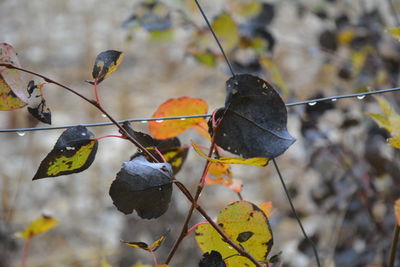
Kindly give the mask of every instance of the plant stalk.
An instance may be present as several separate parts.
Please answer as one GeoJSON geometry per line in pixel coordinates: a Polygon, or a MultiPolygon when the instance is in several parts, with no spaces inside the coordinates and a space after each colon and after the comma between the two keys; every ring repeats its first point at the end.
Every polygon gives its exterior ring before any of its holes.
{"type": "Polygon", "coordinates": [[[392,240],[390,254],[389,263],[388,267],[394,267],[396,256],[398,244],[400,233],[400,227],[397,223],[393,234],[393,238],[392,240]]]}

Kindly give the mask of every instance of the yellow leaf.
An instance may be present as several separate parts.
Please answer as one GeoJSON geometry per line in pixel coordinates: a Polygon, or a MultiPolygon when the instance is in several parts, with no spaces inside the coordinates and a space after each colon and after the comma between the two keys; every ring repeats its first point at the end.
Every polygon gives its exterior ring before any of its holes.
{"type": "Polygon", "coordinates": [[[354,36],[354,32],[351,30],[344,30],[339,33],[337,38],[338,38],[339,43],[346,45],[350,43],[353,40],[354,36]]]}
{"type": "Polygon", "coordinates": [[[400,149],[400,136],[396,136],[396,137],[389,138],[388,143],[389,141],[389,144],[393,146],[395,148],[400,149]]]}
{"type": "Polygon", "coordinates": [[[112,265],[105,259],[104,258],[101,262],[101,267],[112,267],[112,265]]]}
{"type": "MultiPolygon", "coordinates": [[[[238,201],[229,205],[221,211],[217,219],[217,223],[229,238],[247,251],[258,261],[265,262],[273,244],[272,232],[267,218],[263,211],[253,204],[246,201],[238,201]]],[[[225,260],[227,266],[254,266],[254,264],[245,257],[233,256],[237,254],[236,250],[227,244],[210,224],[206,223],[198,226],[196,230],[196,240],[203,253],[210,252],[214,250],[219,252],[223,258],[231,257],[225,260]]]]}
{"type": "Polygon", "coordinates": [[[400,226],[400,199],[397,199],[395,202],[394,208],[394,212],[397,220],[397,224],[400,226]]]}
{"type": "Polygon", "coordinates": [[[236,47],[239,42],[239,34],[238,27],[234,20],[232,18],[228,13],[222,13],[222,14],[215,18],[212,24],[212,26],[216,34],[221,40],[224,48],[227,53],[229,53],[232,49],[236,47]]]}
{"type": "Polygon", "coordinates": [[[250,0],[235,0],[230,2],[232,2],[232,7],[231,9],[233,14],[236,14],[245,18],[248,18],[253,17],[257,15],[261,12],[262,8],[262,4],[260,1],[250,0]]]}
{"type": "Polygon", "coordinates": [[[161,236],[160,238],[153,242],[154,243],[150,246],[143,242],[136,242],[120,241],[123,243],[131,247],[136,248],[137,248],[149,251],[153,251],[153,252],[157,250],[165,240],[165,236],[161,236]]]}
{"type": "Polygon", "coordinates": [[[131,266],[134,267],[154,267],[152,265],[142,264],[143,263],[138,263],[131,266]]]}
{"type": "Polygon", "coordinates": [[[234,164],[239,164],[255,166],[262,167],[267,165],[270,159],[266,158],[260,158],[262,157],[256,158],[251,158],[247,159],[234,157],[223,157],[216,159],[208,157],[195,143],[191,143],[196,152],[202,157],[213,163],[234,164]]]}
{"type": "MultiPolygon", "coordinates": [[[[204,100],[197,98],[183,97],[178,98],[170,99],[163,103],[159,107],[153,115],[152,118],[163,117],[169,117],[191,115],[197,115],[206,114],[208,110],[208,104],[204,100]]],[[[149,129],[152,136],[157,139],[165,139],[175,137],[184,131],[191,128],[205,120],[203,118],[191,118],[183,120],[178,119],[172,120],[166,120],[161,122],[155,121],[149,121],[149,129]]]]}
{"type": "Polygon", "coordinates": [[[39,234],[44,233],[50,230],[56,226],[57,226],[59,222],[57,220],[50,216],[42,215],[42,217],[34,221],[21,232],[17,233],[17,237],[18,236],[22,238],[29,239],[39,234]]]}
{"type": "Polygon", "coordinates": [[[0,74],[0,110],[11,110],[18,109],[23,107],[27,104],[24,102],[14,94],[10,87],[3,78],[1,72],[0,74]]]}
{"type": "Polygon", "coordinates": [[[393,37],[399,41],[400,41],[400,27],[396,27],[396,28],[387,29],[386,31],[392,35],[393,37]]]}
{"type": "Polygon", "coordinates": [[[286,95],[286,96],[290,94],[289,90],[285,82],[284,81],[282,76],[278,67],[273,61],[266,58],[261,58],[260,61],[264,68],[265,69],[269,72],[270,72],[272,79],[276,85],[278,85],[280,89],[281,89],[284,95],[286,95]]]}

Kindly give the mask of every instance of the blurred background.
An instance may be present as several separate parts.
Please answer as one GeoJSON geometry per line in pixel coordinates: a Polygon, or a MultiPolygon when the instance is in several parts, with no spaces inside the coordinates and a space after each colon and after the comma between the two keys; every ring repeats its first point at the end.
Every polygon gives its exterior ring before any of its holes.
{"type": "MultiPolygon", "coordinates": [[[[83,81],[90,79],[95,56],[102,51],[110,49],[124,51],[122,66],[98,87],[105,108],[118,120],[150,117],[160,104],[170,98],[185,96],[201,98],[208,102],[210,112],[224,105],[225,82],[231,75],[199,13],[191,1],[176,0],[162,1],[153,7],[138,0],[103,1],[95,0],[80,1],[76,0],[56,1],[0,0],[0,41],[13,45],[17,51],[21,65],[67,85],[92,98],[92,87],[83,81]]],[[[389,88],[399,86],[400,44],[384,30],[400,25],[400,2],[396,0],[336,0],[270,1],[208,0],[201,2],[211,22],[227,13],[231,20],[222,20],[220,24],[235,26],[217,28],[236,73],[255,73],[273,84],[286,103],[320,97],[389,88]]],[[[317,245],[325,266],[386,266],[394,224],[393,203],[400,195],[399,152],[387,145],[388,132],[378,127],[365,113],[380,111],[374,97],[365,97],[319,103],[288,108],[288,130],[298,141],[277,159],[295,204],[307,231],[317,245]]],[[[164,261],[180,230],[189,207],[188,201],[175,188],[169,210],[160,219],[142,220],[135,214],[125,215],[117,210],[108,194],[109,188],[121,166],[137,150],[128,142],[117,139],[101,139],[95,163],[87,170],[79,174],[31,181],[41,161],[53,147],[62,130],[19,133],[1,133],[0,190],[0,266],[20,266],[22,259],[23,241],[13,235],[43,213],[50,214],[60,221],[59,226],[33,240],[28,262],[28,266],[99,266],[106,261],[113,266],[131,266],[139,262],[152,265],[151,255],[125,246],[119,240],[151,242],[168,231],[166,243],[156,252],[160,262],[164,261]]],[[[243,180],[243,198],[256,204],[272,200],[273,210],[270,221],[274,235],[274,244],[270,257],[282,251],[282,266],[315,266],[312,250],[301,234],[274,169],[270,165],[265,167],[232,166],[233,177],[243,180]]],[[[45,87],[44,94],[51,111],[53,126],[107,121],[98,111],[67,91],[50,84],[45,87]]],[[[224,186],[216,185],[205,188],[200,203],[215,218],[221,209],[237,199],[237,195],[224,186]]],[[[205,161],[190,150],[188,158],[177,178],[191,190],[195,190],[205,161]]],[[[192,235],[185,239],[172,261],[170,266],[197,266],[201,253],[192,235]]],[[[0,128],[30,127],[37,124],[24,109],[0,113],[0,128]]],[[[191,140],[204,145],[209,144],[194,131],[190,130],[179,136],[183,144],[190,144],[191,140]]],[[[117,133],[114,127],[90,128],[98,136],[117,133]]],[[[400,97],[394,93],[385,95],[397,109],[400,97]]],[[[148,132],[147,123],[133,123],[134,129],[148,132]]],[[[196,214],[190,225],[204,220],[196,214]]],[[[27,75],[26,79],[42,80],[27,75]]]]}

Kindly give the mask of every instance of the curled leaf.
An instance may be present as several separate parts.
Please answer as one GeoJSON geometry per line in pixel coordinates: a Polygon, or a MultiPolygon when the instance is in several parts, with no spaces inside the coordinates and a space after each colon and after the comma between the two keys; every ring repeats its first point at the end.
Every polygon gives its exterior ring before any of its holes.
{"type": "MultiPolygon", "coordinates": [[[[165,117],[181,116],[192,115],[199,115],[206,114],[208,109],[208,105],[204,100],[197,98],[183,97],[179,97],[181,98],[170,99],[163,103],[159,107],[153,115],[152,118],[165,117]]],[[[188,118],[184,120],[177,119],[173,120],[159,121],[149,121],[149,129],[152,136],[157,139],[165,139],[175,137],[184,131],[191,128],[205,120],[203,118],[188,118]]]]}
{"type": "Polygon", "coordinates": [[[120,241],[127,245],[134,248],[137,248],[149,251],[153,251],[153,252],[157,250],[165,240],[165,236],[162,236],[155,241],[153,243],[151,246],[149,246],[144,242],[136,242],[120,241]]]}
{"type": "MultiPolygon", "coordinates": [[[[102,52],[96,57],[93,69],[92,74],[93,79],[99,84],[101,82],[117,69],[118,67],[121,63],[123,59],[123,53],[119,51],[112,50],[108,50],[102,52]]],[[[92,81],[88,81],[89,83],[94,84],[94,82],[92,81]]]]}
{"type": "Polygon", "coordinates": [[[217,159],[208,157],[195,143],[191,143],[195,151],[202,157],[213,163],[234,164],[239,164],[255,166],[262,167],[267,165],[270,159],[266,158],[248,158],[226,157],[221,157],[217,159]]]}
{"type": "Polygon", "coordinates": [[[138,156],[128,162],[124,162],[122,168],[118,173],[116,178],[111,185],[109,193],[115,206],[122,212],[126,214],[132,213],[134,209],[140,217],[146,219],[158,218],[166,212],[172,195],[172,167],[167,163],[151,163],[143,156],[138,156]]]}
{"type": "Polygon", "coordinates": [[[35,84],[34,81],[30,81],[27,90],[29,95],[28,98],[28,110],[31,115],[40,121],[49,124],[51,124],[51,113],[50,109],[46,106],[46,102],[43,96],[43,94],[42,90],[43,84],[35,84]]]}
{"type": "Polygon", "coordinates": [[[244,158],[274,158],[280,155],[290,146],[296,141],[287,131],[287,112],[284,102],[270,84],[258,77],[247,74],[241,75],[237,75],[229,79],[226,84],[228,94],[225,103],[225,109],[221,111],[217,112],[217,120],[224,114],[225,114],[223,119],[216,134],[216,144],[226,150],[239,155],[244,158]]]}
{"type": "Polygon", "coordinates": [[[34,221],[30,224],[21,232],[17,233],[17,237],[18,236],[22,238],[29,239],[35,236],[46,232],[57,226],[59,222],[51,216],[43,215],[42,216],[34,221]]]}
{"type": "Polygon", "coordinates": [[[94,160],[97,150],[98,144],[97,140],[93,139],[94,135],[85,126],[75,126],[64,131],[59,138],[52,150],[41,163],[33,179],[34,180],[49,177],[53,177],[75,173],[81,172],[90,167],[94,160]]]}

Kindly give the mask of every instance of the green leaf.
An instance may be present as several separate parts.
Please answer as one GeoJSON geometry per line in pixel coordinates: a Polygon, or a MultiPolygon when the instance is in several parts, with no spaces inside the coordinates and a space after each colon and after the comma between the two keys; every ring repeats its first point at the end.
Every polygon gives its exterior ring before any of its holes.
{"type": "Polygon", "coordinates": [[[84,126],[75,126],[64,131],[57,141],[52,150],[41,163],[33,179],[34,180],[49,177],[53,177],[75,173],[81,172],[89,168],[94,161],[98,145],[98,141],[92,138],[95,136],[84,126]]]}
{"type": "MultiPolygon", "coordinates": [[[[248,252],[257,260],[261,262],[265,262],[273,244],[273,238],[271,229],[267,218],[263,211],[253,204],[246,201],[238,201],[229,205],[221,211],[217,219],[217,223],[228,237],[248,252]]],[[[209,223],[199,225],[196,230],[196,240],[200,248],[204,253],[214,251],[220,253],[227,266],[255,266],[252,262],[246,258],[238,255],[237,251],[224,241],[215,229],[209,223]]]]}
{"type": "Polygon", "coordinates": [[[126,214],[132,213],[135,209],[140,217],[146,219],[158,218],[166,212],[168,208],[172,193],[172,167],[167,163],[151,163],[143,156],[138,156],[128,162],[124,162],[122,168],[118,173],[116,178],[111,185],[109,193],[115,206],[122,212],[126,214]]]}
{"type": "Polygon", "coordinates": [[[223,47],[224,47],[225,51],[228,53],[239,44],[239,34],[238,27],[236,23],[229,14],[224,12],[213,20],[212,26],[217,36],[221,39],[223,47]]]}
{"type": "MultiPolygon", "coordinates": [[[[118,67],[121,63],[123,59],[123,53],[119,51],[112,50],[109,50],[102,52],[96,57],[95,62],[93,69],[92,74],[93,79],[99,84],[101,82],[117,69],[118,67]]],[[[90,81],[88,81],[89,83],[94,84],[94,82],[90,81]]]]}

